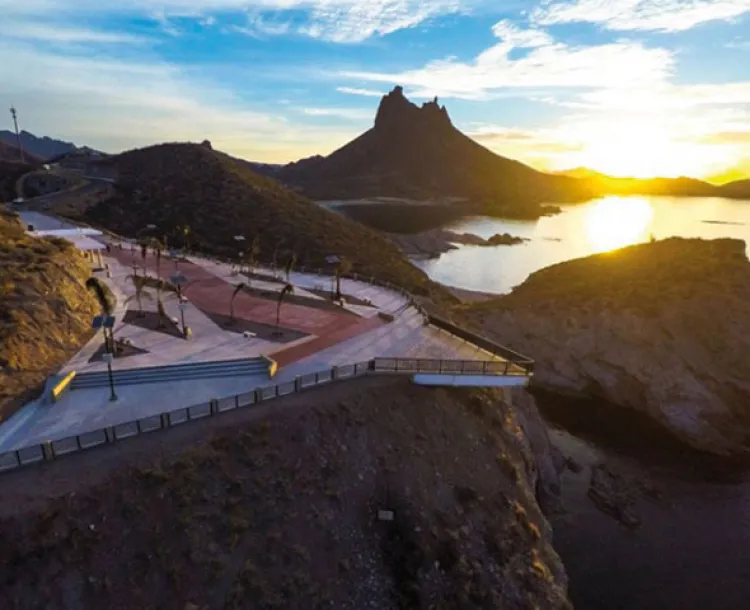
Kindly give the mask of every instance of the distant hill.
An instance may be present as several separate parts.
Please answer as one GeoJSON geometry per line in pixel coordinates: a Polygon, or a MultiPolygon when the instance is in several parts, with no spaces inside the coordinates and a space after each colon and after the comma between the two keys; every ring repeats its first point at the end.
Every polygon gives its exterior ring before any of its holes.
{"type": "Polygon", "coordinates": [[[583,201],[608,194],[645,195],[744,197],[744,186],[724,189],[702,181],[683,177],[675,179],[663,178],[648,179],[616,178],[584,168],[553,174],[538,171],[517,161],[500,156],[479,144],[454,127],[445,107],[438,104],[437,98],[419,107],[405,98],[400,86],[382,98],[373,127],[348,144],[327,156],[312,157],[284,166],[275,177],[315,199],[357,199],[383,197],[425,199],[466,198],[466,212],[512,217],[537,217],[544,212],[541,204],[583,201]]]}
{"type": "Polygon", "coordinates": [[[90,208],[68,213],[128,236],[134,236],[150,223],[158,226],[157,235],[165,235],[170,244],[181,248],[187,241],[179,227],[190,226],[190,247],[221,256],[236,258],[239,248],[233,236],[244,235],[248,244],[257,236],[260,243],[262,259],[270,260],[275,249],[279,246],[279,258],[287,261],[290,250],[296,252],[299,265],[324,265],[326,256],[335,254],[346,257],[353,263],[355,270],[395,282],[418,293],[447,297],[447,292],[429,281],[425,274],[411,265],[386,237],[321,207],[273,180],[259,175],[227,155],[213,150],[207,144],[164,144],[127,152],[106,160],[117,174],[117,195],[90,208]]]}
{"type": "MultiPolygon", "coordinates": [[[[38,137],[31,133],[26,131],[21,131],[20,135],[23,148],[25,153],[31,154],[41,159],[46,160],[83,149],[88,147],[79,147],[70,142],[55,139],[44,136],[38,137]]],[[[15,147],[17,146],[16,134],[8,130],[4,130],[0,132],[0,141],[15,147]]]]}
{"type": "Polygon", "coordinates": [[[235,157],[232,157],[234,161],[243,165],[244,165],[258,174],[269,177],[276,177],[284,166],[284,164],[272,164],[249,161],[235,157]]]}
{"type": "Polygon", "coordinates": [[[279,179],[302,190],[306,195],[318,199],[352,199],[384,196],[420,199],[455,197],[467,198],[474,205],[479,204],[484,212],[526,216],[539,216],[539,204],[545,201],[567,201],[584,200],[594,195],[586,184],[572,178],[542,173],[516,161],[499,156],[471,139],[454,127],[446,109],[435,100],[419,107],[407,100],[401,87],[397,87],[382,99],[372,128],[342,148],[325,157],[314,157],[290,164],[278,172],[279,179]]]}
{"type": "MultiPolygon", "coordinates": [[[[0,161],[21,163],[21,154],[19,150],[13,142],[10,143],[0,140],[0,161]]],[[[32,164],[41,163],[41,159],[32,154],[24,153],[24,162],[32,164]]]]}
{"type": "Polygon", "coordinates": [[[722,186],[720,188],[724,195],[730,197],[746,199],[750,200],[750,178],[729,183],[722,186]]]}
{"type": "Polygon", "coordinates": [[[604,195],[658,195],[684,197],[707,197],[750,198],[750,188],[747,181],[741,181],[720,186],[696,179],[687,177],[671,178],[651,178],[647,179],[614,177],[586,168],[581,167],[556,173],[579,179],[588,183],[592,189],[604,195]]]}

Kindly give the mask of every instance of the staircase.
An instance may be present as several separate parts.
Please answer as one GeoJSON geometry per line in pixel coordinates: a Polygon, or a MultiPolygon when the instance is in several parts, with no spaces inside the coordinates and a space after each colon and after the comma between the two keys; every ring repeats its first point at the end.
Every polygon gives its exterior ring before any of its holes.
{"type": "MultiPolygon", "coordinates": [[[[113,378],[115,385],[129,385],[185,381],[226,377],[255,376],[269,377],[269,362],[262,358],[248,358],[237,360],[192,363],[177,365],[118,370],[113,371],[113,378]]],[[[74,379],[71,385],[72,390],[88,389],[108,386],[109,382],[107,370],[78,374],[74,379]]]]}

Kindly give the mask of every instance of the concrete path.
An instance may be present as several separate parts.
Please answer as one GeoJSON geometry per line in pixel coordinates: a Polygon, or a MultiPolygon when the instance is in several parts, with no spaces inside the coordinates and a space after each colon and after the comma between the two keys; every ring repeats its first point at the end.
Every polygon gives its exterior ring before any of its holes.
{"type": "MultiPolygon", "coordinates": [[[[183,315],[194,333],[189,340],[157,330],[133,317],[137,306],[131,299],[135,291],[131,279],[132,263],[156,276],[156,261],[150,254],[144,262],[138,250],[134,258],[127,243],[122,250],[116,248],[106,257],[111,277],[106,279],[118,300],[116,338],[127,339],[142,353],[114,360],[113,368],[117,370],[193,362],[224,360],[270,355],[281,363],[280,372],[272,382],[266,376],[160,383],[117,388],[118,401],[109,402],[109,388],[70,391],[56,404],[30,403],[0,427],[0,452],[48,440],[53,440],[249,391],[260,386],[289,381],[303,375],[378,357],[396,357],[474,360],[501,359],[432,326],[425,326],[423,317],[402,294],[362,281],[342,279],[342,293],[369,302],[374,306],[346,305],[346,311],[336,310],[320,295],[311,290],[331,290],[332,278],[294,271],[290,278],[297,294],[309,298],[308,305],[287,303],[282,306],[282,326],[303,334],[289,342],[249,338],[216,322],[229,315],[229,302],[238,278],[230,266],[195,256],[179,265],[179,271],[191,281],[186,290],[188,301],[183,315]],[[378,315],[381,311],[395,316],[392,322],[384,322],[378,315]]],[[[242,293],[235,300],[235,317],[265,324],[276,324],[276,300],[242,293]]],[[[103,339],[98,335],[62,368],[62,372],[106,370],[106,364],[96,357],[103,339]]],[[[40,230],[64,228],[67,223],[35,212],[23,213],[22,218],[40,230]]],[[[242,277],[243,281],[268,292],[278,292],[284,284],[242,277]]],[[[174,294],[164,295],[165,308],[170,316],[180,318],[179,304],[174,294]]],[[[160,264],[160,276],[166,280],[175,273],[175,265],[165,257],[160,264]]],[[[155,315],[155,300],[143,300],[143,311],[155,315]]],[[[271,275],[272,270],[258,267],[256,272],[271,275]]]]}

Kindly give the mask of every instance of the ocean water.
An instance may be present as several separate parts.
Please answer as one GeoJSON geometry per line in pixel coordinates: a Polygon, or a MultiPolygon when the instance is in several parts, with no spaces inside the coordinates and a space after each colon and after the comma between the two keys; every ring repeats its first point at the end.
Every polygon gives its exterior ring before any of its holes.
{"type": "Polygon", "coordinates": [[[606,197],[583,204],[562,207],[563,213],[533,221],[514,221],[483,217],[470,218],[447,223],[444,228],[461,233],[472,233],[487,239],[497,233],[505,233],[529,239],[524,245],[490,247],[462,246],[433,260],[415,261],[431,278],[443,284],[471,290],[502,294],[508,292],[535,271],[557,263],[647,241],[653,237],[660,239],[674,236],[712,238],[728,237],[741,239],[750,244],[750,202],[715,198],[633,197],[606,197]]]}

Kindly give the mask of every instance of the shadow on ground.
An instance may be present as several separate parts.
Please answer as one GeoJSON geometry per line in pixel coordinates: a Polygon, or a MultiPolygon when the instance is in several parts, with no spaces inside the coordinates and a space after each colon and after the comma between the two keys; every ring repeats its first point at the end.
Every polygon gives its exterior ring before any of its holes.
{"type": "Polygon", "coordinates": [[[255,334],[259,338],[266,341],[284,344],[292,342],[310,336],[309,334],[296,330],[283,327],[278,328],[280,335],[276,335],[277,328],[273,325],[269,325],[237,318],[233,320],[228,316],[206,310],[200,310],[218,326],[224,330],[241,334],[245,332],[250,332],[255,334]]]}
{"type": "Polygon", "coordinates": [[[140,315],[135,311],[127,311],[123,319],[123,323],[131,325],[148,330],[165,334],[182,340],[183,336],[179,329],[170,320],[165,320],[162,328],[159,328],[159,315],[155,312],[149,311],[145,311],[140,315]]]}

